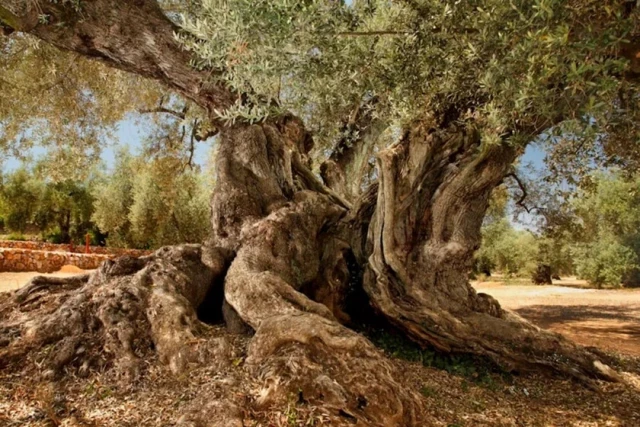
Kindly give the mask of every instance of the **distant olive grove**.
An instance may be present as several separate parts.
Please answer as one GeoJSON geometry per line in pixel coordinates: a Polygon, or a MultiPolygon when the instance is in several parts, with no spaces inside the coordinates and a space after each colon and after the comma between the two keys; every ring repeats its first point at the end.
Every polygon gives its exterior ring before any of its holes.
{"type": "Polygon", "coordinates": [[[51,180],[38,164],[25,164],[19,169],[2,175],[0,189],[0,219],[6,238],[15,239],[35,238],[55,243],[68,243],[83,244],[88,233],[93,244],[121,247],[151,249],[166,245],[188,242],[200,242],[209,229],[209,214],[208,201],[211,186],[197,167],[191,168],[176,167],[171,158],[155,158],[150,160],[145,156],[134,156],[126,151],[121,151],[112,172],[104,173],[95,168],[82,180],[51,180]]]}
{"type": "Polygon", "coordinates": [[[592,174],[576,193],[558,203],[549,202],[538,209],[544,218],[534,232],[515,225],[508,218],[506,189],[498,188],[494,194],[489,215],[485,221],[482,232],[482,244],[476,255],[474,274],[481,277],[498,272],[513,277],[530,277],[540,264],[550,265],[552,276],[574,275],[596,286],[640,286],[640,178],[636,176],[624,176],[618,172],[592,174]]]}
{"type": "MultiPolygon", "coordinates": [[[[3,174],[0,189],[0,222],[8,239],[24,239],[30,236],[54,243],[83,243],[88,232],[94,245],[151,249],[166,245],[187,242],[199,242],[209,229],[209,209],[207,205],[211,184],[198,168],[177,168],[170,158],[157,158],[149,161],[143,156],[134,156],[122,150],[114,167],[108,174],[94,170],[83,180],[54,181],[45,176],[38,164],[28,164],[10,173],[3,174]]],[[[589,176],[589,184],[559,205],[543,207],[545,218],[535,232],[519,226],[508,218],[509,194],[505,187],[499,187],[494,193],[490,209],[482,230],[482,243],[476,254],[473,275],[480,278],[498,273],[513,277],[530,277],[540,264],[550,265],[553,276],[576,276],[596,286],[638,286],[640,282],[640,178],[613,173],[600,173],[589,176]]]]}

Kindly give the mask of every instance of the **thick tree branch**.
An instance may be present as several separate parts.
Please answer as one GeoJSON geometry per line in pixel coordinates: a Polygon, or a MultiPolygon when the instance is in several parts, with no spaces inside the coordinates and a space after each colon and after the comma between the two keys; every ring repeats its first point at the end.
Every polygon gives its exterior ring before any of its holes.
{"type": "Polygon", "coordinates": [[[372,98],[356,108],[344,122],[341,128],[342,136],[334,146],[331,154],[327,160],[321,164],[320,170],[321,176],[326,185],[350,200],[355,200],[361,191],[361,186],[370,166],[369,159],[372,153],[374,142],[380,127],[374,116],[377,99],[372,98]]]}
{"type": "Polygon", "coordinates": [[[335,192],[326,186],[303,164],[298,155],[294,155],[292,159],[292,168],[295,174],[302,178],[309,187],[312,190],[328,196],[335,202],[348,210],[352,208],[351,203],[335,192]]]}
{"type": "Polygon", "coordinates": [[[155,0],[139,0],[134,2],[122,0],[98,0],[82,2],[82,7],[79,11],[69,2],[34,2],[27,0],[15,0],[9,5],[14,12],[0,5],[0,19],[5,25],[18,31],[26,32],[62,49],[76,52],[86,57],[99,60],[113,67],[159,81],[191,100],[209,112],[212,117],[215,110],[223,111],[235,102],[236,95],[223,85],[210,83],[210,79],[215,70],[197,70],[190,65],[191,54],[183,49],[173,35],[180,30],[166,16],[155,0]],[[48,24],[39,23],[38,16],[48,16],[48,24]]]}

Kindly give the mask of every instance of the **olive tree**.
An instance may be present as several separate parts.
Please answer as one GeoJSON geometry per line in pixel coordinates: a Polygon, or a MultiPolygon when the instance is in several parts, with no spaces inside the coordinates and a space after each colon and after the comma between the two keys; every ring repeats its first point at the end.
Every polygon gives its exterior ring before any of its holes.
{"type": "MultiPolygon", "coordinates": [[[[228,324],[243,323],[253,331],[246,363],[257,379],[261,404],[283,404],[292,392],[370,425],[421,425],[422,410],[417,396],[397,383],[394,371],[366,339],[352,329],[363,306],[372,308],[366,322],[378,317],[421,346],[430,346],[444,352],[467,352],[484,356],[512,371],[550,370],[588,381],[592,378],[615,380],[618,376],[592,352],[538,328],[505,309],[491,296],[476,293],[467,280],[491,193],[507,177],[523,149],[542,134],[571,136],[564,145],[586,139],[611,149],[637,141],[638,14],[635,1],[483,0],[464,2],[426,0],[372,1],[295,1],[202,0],[180,16],[154,0],[6,1],[0,7],[0,16],[5,34],[26,33],[58,48],[161,83],[198,106],[218,138],[215,186],[211,200],[211,232],[202,237],[205,244],[166,248],[147,258],[107,263],[96,274],[68,285],[72,292],[53,313],[30,312],[35,322],[28,332],[12,333],[11,344],[1,351],[3,361],[19,358],[42,343],[60,342],[57,352],[70,355],[84,342],[77,323],[91,318],[93,345],[106,349],[116,368],[131,376],[141,369],[143,356],[154,352],[176,372],[201,359],[203,345],[195,312],[213,286],[223,286],[223,300],[207,307],[222,311],[228,324]]],[[[9,310],[50,289],[41,282],[20,291],[9,310]]],[[[51,358],[53,372],[69,364],[72,358],[51,358]]]]}

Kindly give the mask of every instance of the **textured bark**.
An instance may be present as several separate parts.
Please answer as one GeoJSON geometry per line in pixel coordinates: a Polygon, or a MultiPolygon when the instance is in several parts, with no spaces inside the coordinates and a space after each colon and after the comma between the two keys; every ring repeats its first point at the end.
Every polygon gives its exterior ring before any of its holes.
{"type": "Polygon", "coordinates": [[[540,285],[548,285],[552,284],[552,280],[551,267],[547,264],[538,264],[532,276],[533,283],[540,285]]]}
{"type": "Polygon", "coordinates": [[[444,352],[467,352],[486,356],[509,370],[525,370],[548,369],[587,381],[593,377],[616,380],[616,373],[598,361],[595,355],[556,334],[541,330],[513,313],[501,308],[498,302],[488,295],[476,293],[467,280],[467,272],[472,269],[473,254],[480,242],[480,229],[492,189],[502,181],[516,156],[515,150],[505,145],[481,148],[479,134],[453,124],[445,129],[434,129],[421,123],[405,135],[403,139],[379,154],[380,179],[377,204],[369,235],[372,252],[365,278],[364,287],[375,309],[386,316],[389,321],[419,344],[432,346],[444,352]]]}
{"type": "Polygon", "coordinates": [[[356,109],[342,127],[340,132],[343,136],[335,144],[329,157],[320,165],[320,171],[322,178],[326,185],[350,201],[355,201],[362,193],[364,188],[368,183],[372,167],[371,161],[376,143],[378,138],[385,128],[384,122],[374,118],[376,100],[374,99],[356,109]]]}
{"type": "Polygon", "coordinates": [[[82,374],[112,366],[127,379],[138,377],[147,357],[157,357],[175,372],[180,372],[190,363],[208,359],[210,353],[225,347],[225,343],[197,340],[202,325],[196,317],[196,309],[203,301],[214,279],[225,272],[225,259],[220,252],[216,257],[211,250],[208,255],[210,268],[202,263],[200,245],[187,245],[160,249],[152,255],[138,259],[125,257],[105,262],[94,274],[62,279],[37,277],[0,306],[0,358],[2,365],[25,364],[24,355],[51,350],[44,355],[47,376],[56,376],[72,366],[82,374]]]}
{"type": "Polygon", "coordinates": [[[260,383],[258,405],[284,405],[292,393],[344,415],[346,424],[355,419],[365,425],[417,425],[420,419],[418,398],[395,381],[399,376],[369,341],[342,325],[339,320],[349,321],[344,309],[344,299],[350,278],[343,251],[349,249],[340,238],[340,222],[348,210],[329,195],[308,189],[308,174],[295,170],[290,155],[306,145],[300,143],[308,138],[299,121],[286,119],[280,122],[232,129],[223,139],[234,141],[222,145],[218,154],[218,188],[212,201],[214,228],[219,234],[214,240],[225,242],[237,251],[225,281],[225,300],[255,332],[249,350],[247,364],[260,383]]]}
{"type": "Polygon", "coordinates": [[[62,49],[73,51],[87,57],[99,60],[116,68],[160,81],[212,113],[214,109],[223,110],[234,102],[237,97],[224,86],[209,83],[216,70],[197,70],[190,65],[191,55],[180,46],[173,34],[180,30],[165,15],[156,0],[114,1],[98,0],[80,1],[80,10],[76,10],[71,1],[56,1],[4,0],[0,6],[0,21],[16,30],[29,33],[62,49]],[[46,16],[48,23],[42,24],[40,16],[46,16]]]}

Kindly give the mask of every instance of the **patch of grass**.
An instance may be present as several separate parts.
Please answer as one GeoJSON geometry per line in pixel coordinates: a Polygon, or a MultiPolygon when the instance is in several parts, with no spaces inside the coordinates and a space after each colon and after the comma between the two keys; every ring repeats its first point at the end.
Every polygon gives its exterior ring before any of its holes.
{"type": "Polygon", "coordinates": [[[444,370],[453,375],[462,377],[477,385],[493,390],[499,389],[499,380],[510,382],[511,378],[509,374],[493,363],[480,357],[468,354],[455,354],[443,353],[431,348],[422,348],[402,335],[388,330],[378,330],[368,333],[369,337],[376,346],[382,349],[392,357],[414,362],[419,362],[424,366],[444,370]]]}
{"type": "Polygon", "coordinates": [[[437,396],[438,393],[437,390],[431,387],[427,386],[423,386],[420,390],[420,393],[425,397],[433,397],[437,396]]]}
{"type": "Polygon", "coordinates": [[[27,241],[28,239],[24,234],[20,233],[11,233],[7,235],[5,239],[7,240],[18,241],[27,241]]]}

